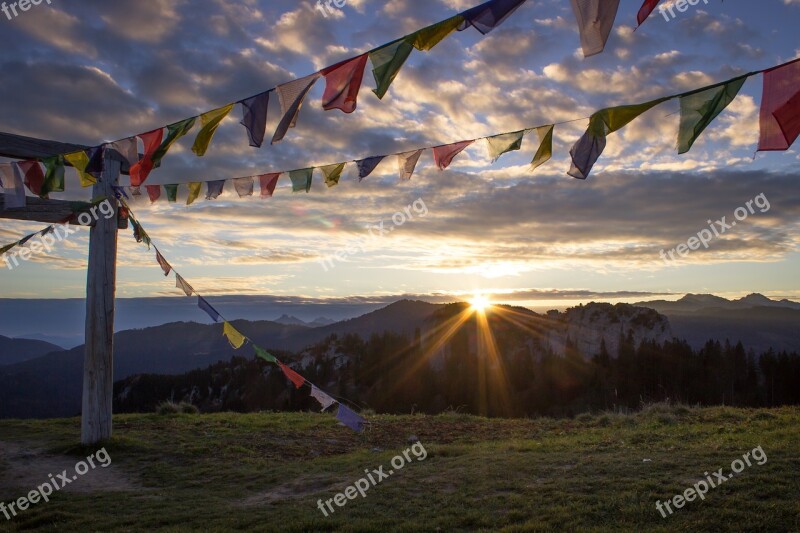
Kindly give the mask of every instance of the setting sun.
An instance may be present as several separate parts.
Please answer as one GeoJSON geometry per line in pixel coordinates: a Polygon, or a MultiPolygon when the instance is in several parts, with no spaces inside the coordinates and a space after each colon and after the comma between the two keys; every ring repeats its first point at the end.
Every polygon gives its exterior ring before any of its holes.
{"type": "Polygon", "coordinates": [[[469,302],[473,310],[479,312],[484,312],[486,308],[491,306],[491,303],[488,298],[480,294],[476,294],[469,302]]]}

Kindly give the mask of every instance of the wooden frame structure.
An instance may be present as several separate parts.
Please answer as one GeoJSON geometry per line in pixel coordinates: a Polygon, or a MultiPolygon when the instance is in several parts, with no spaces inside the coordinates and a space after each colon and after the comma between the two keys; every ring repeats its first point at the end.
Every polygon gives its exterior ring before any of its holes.
{"type": "MultiPolygon", "coordinates": [[[[100,217],[91,224],[87,276],[84,368],[81,423],[81,443],[87,445],[97,443],[112,436],[113,366],[113,347],[116,279],[117,229],[127,227],[127,221],[119,219],[118,203],[113,201],[114,216],[107,219],[100,217]]],[[[84,150],[89,147],[8,134],[0,132],[0,156],[16,159],[37,159],[84,150]]],[[[26,207],[5,209],[5,197],[0,205],[0,219],[37,221],[50,224],[62,221],[75,211],[75,203],[27,196],[26,207]]],[[[101,177],[93,187],[92,198],[104,197],[114,199],[120,173],[128,171],[128,164],[120,154],[106,146],[103,153],[103,169],[101,177]]]]}

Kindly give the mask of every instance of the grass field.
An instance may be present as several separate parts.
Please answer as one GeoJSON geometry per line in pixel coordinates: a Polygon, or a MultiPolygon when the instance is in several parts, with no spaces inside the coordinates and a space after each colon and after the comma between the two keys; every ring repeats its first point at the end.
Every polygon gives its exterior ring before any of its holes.
{"type": "MultiPolygon", "coordinates": [[[[361,435],[338,425],[331,415],[302,413],[190,415],[116,415],[114,438],[104,446],[111,458],[111,467],[93,469],[50,497],[9,520],[0,513],[0,530],[60,529],[70,531],[202,530],[317,531],[547,531],[551,530],[628,531],[800,531],[800,409],[746,410],[727,408],[694,409],[657,404],[631,415],[609,414],[583,415],[573,420],[534,419],[530,420],[487,419],[457,414],[434,416],[370,416],[371,428],[361,435]],[[415,459],[389,477],[326,517],[317,507],[318,499],[328,500],[365,475],[364,470],[391,469],[390,460],[407,448],[409,435],[417,436],[428,453],[424,461],[415,459]],[[663,519],[654,503],[671,499],[721,467],[729,475],[732,461],[760,445],[768,460],[761,466],[754,461],[744,471],[663,519]]],[[[0,500],[8,504],[42,484],[97,450],[80,448],[78,419],[38,421],[0,421],[0,500]]]]}

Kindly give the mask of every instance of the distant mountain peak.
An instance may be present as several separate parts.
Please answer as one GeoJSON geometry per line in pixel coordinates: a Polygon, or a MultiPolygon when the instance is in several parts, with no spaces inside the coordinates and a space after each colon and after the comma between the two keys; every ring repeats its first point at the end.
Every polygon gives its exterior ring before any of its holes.
{"type": "Polygon", "coordinates": [[[752,293],[736,301],[741,302],[756,304],[765,304],[763,303],[770,304],[775,302],[767,297],[759,293],[752,293]]]}
{"type": "Polygon", "coordinates": [[[307,326],[309,325],[300,319],[296,317],[285,314],[273,321],[274,322],[286,325],[307,326]]]}
{"type": "Polygon", "coordinates": [[[722,297],[717,296],[712,294],[695,294],[689,293],[677,301],[684,303],[711,304],[725,304],[730,303],[730,301],[722,297]]]}

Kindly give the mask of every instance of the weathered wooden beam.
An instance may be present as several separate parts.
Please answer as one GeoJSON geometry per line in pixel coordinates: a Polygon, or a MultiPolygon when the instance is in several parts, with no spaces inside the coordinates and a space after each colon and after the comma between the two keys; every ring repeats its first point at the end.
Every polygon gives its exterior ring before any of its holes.
{"type": "MultiPolygon", "coordinates": [[[[24,160],[40,160],[51,156],[76,152],[86,150],[91,147],[82,145],[39,139],[8,133],[0,132],[0,157],[24,160]]],[[[124,175],[129,173],[129,164],[123,156],[114,150],[108,150],[109,156],[122,162],[121,171],[124,175]]]]}
{"type": "MultiPolygon", "coordinates": [[[[113,201],[115,216],[109,219],[101,217],[90,231],[90,238],[87,283],[84,373],[82,408],[81,441],[84,445],[95,444],[112,436],[113,362],[113,350],[117,241],[117,202],[113,201]]],[[[117,161],[105,156],[102,177],[94,187],[92,196],[114,198],[113,186],[118,184],[121,164],[117,161]]]]}
{"type": "Polygon", "coordinates": [[[69,153],[87,149],[87,146],[33,138],[14,134],[0,132],[0,156],[16,159],[41,159],[55,155],[69,153]]]}
{"type": "MultiPolygon", "coordinates": [[[[86,211],[91,213],[92,204],[85,202],[79,202],[39,198],[30,196],[26,197],[26,208],[5,208],[5,194],[0,194],[0,219],[7,219],[42,222],[47,224],[60,223],[68,218],[71,225],[84,225],[74,213],[86,211]]],[[[118,229],[124,229],[128,227],[128,219],[119,219],[118,229]]],[[[100,218],[104,216],[96,210],[97,216],[91,216],[91,221],[85,226],[95,226],[95,218],[100,218]]]]}

